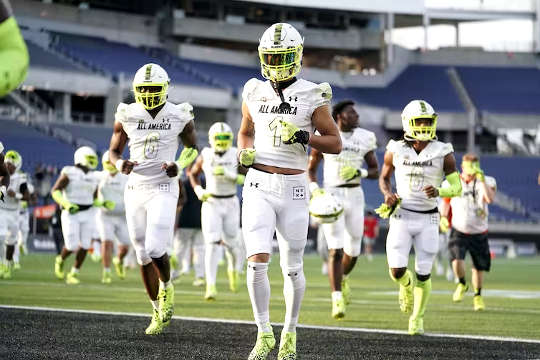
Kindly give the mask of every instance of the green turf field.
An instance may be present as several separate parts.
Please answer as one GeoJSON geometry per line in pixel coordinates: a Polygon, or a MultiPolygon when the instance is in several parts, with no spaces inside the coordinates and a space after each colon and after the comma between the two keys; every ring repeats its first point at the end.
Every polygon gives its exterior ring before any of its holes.
{"type": "MultiPolygon", "coordinates": [[[[540,339],[540,257],[519,259],[494,259],[492,270],[485,278],[484,297],[487,311],[475,313],[472,309],[472,292],[459,304],[452,304],[451,297],[455,285],[442,277],[434,277],[432,297],[425,316],[425,330],[432,333],[471,334],[540,339]]],[[[12,280],[0,280],[0,304],[109,311],[150,313],[151,308],[143,289],[138,270],[129,270],[127,279],[122,281],[114,277],[111,285],[101,285],[101,267],[88,258],[82,269],[80,286],[69,286],[53,277],[54,256],[33,254],[22,258],[22,269],[17,271],[12,280]]],[[[397,286],[389,279],[384,255],[375,256],[373,263],[361,257],[352,277],[353,301],[349,306],[344,320],[335,320],[330,317],[331,303],[327,277],[320,274],[320,259],[313,254],[305,257],[305,268],[307,287],[300,317],[300,323],[314,325],[407,330],[408,317],[400,313],[397,300],[397,286]]],[[[175,286],[176,296],[176,315],[184,316],[252,320],[252,312],[245,284],[237,294],[232,294],[228,289],[225,267],[220,267],[218,281],[218,301],[209,303],[203,300],[203,288],[196,288],[191,285],[192,277],[184,278],[175,286]]],[[[271,308],[271,321],[283,322],[284,308],[282,293],[282,280],[278,258],[274,257],[270,269],[270,279],[272,287],[271,308]]],[[[68,270],[73,260],[73,256],[65,263],[68,270]]]]}

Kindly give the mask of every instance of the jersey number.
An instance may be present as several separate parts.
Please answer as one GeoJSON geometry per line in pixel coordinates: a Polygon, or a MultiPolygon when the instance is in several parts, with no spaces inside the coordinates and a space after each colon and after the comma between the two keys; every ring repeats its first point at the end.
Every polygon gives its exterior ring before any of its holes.
{"type": "Polygon", "coordinates": [[[156,132],[151,132],[153,133],[148,134],[145,140],[144,149],[144,155],[146,159],[153,159],[157,157],[158,152],[159,148],[159,144],[160,134],[156,132]]]}
{"type": "Polygon", "coordinates": [[[423,168],[419,167],[413,167],[410,174],[410,190],[413,191],[422,191],[424,186],[424,173],[423,168]]]}
{"type": "Polygon", "coordinates": [[[279,116],[275,118],[269,123],[269,128],[273,133],[273,146],[278,148],[281,144],[280,122],[283,118],[279,116]]]}

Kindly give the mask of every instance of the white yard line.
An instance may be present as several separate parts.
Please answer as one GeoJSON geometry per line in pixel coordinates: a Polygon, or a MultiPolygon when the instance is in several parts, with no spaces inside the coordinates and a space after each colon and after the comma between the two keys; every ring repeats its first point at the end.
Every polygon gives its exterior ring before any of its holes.
{"type": "MultiPolygon", "coordinates": [[[[150,317],[150,314],[119,312],[96,311],[90,310],[65,309],[42,307],[22,306],[0,305],[0,308],[11,309],[31,310],[38,311],[61,312],[106,315],[129,316],[138,317],[150,317]]],[[[492,341],[513,342],[540,344],[540,340],[532,339],[524,339],[507,337],[472,335],[433,333],[427,333],[423,336],[442,338],[451,338],[492,341]]],[[[379,333],[401,335],[407,334],[406,331],[382,329],[354,328],[326,326],[308,325],[298,325],[300,328],[337,331],[360,332],[365,333],[379,333]]],[[[201,321],[217,323],[226,323],[235,324],[254,325],[252,321],[223,319],[190,317],[180,316],[173,316],[174,319],[186,321],[201,321]]],[[[273,325],[283,325],[278,323],[273,323],[273,325]]]]}

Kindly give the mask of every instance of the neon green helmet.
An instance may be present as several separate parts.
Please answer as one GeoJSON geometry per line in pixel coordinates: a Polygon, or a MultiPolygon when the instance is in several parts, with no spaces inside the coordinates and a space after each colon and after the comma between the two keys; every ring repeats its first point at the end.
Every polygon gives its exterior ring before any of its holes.
{"type": "Polygon", "coordinates": [[[20,170],[22,166],[22,157],[17,151],[13,150],[8,150],[5,155],[4,160],[6,163],[10,163],[15,167],[16,171],[20,170]]]}
{"type": "Polygon", "coordinates": [[[136,73],[132,84],[135,100],[136,102],[141,104],[145,109],[150,110],[155,108],[165,103],[167,99],[168,89],[170,80],[166,71],[160,66],[156,64],[150,63],[141,67],[136,73]]]}
{"type": "Polygon", "coordinates": [[[405,139],[410,140],[428,141],[436,139],[437,114],[429,103],[423,100],[414,100],[407,104],[401,114],[403,129],[405,133],[405,139]],[[430,121],[430,125],[422,124],[426,119],[430,121]]]}
{"type": "Polygon", "coordinates": [[[209,141],[211,145],[215,152],[221,153],[226,151],[232,146],[233,140],[233,134],[232,130],[229,125],[223,122],[217,122],[212,125],[209,130],[209,141]]]}

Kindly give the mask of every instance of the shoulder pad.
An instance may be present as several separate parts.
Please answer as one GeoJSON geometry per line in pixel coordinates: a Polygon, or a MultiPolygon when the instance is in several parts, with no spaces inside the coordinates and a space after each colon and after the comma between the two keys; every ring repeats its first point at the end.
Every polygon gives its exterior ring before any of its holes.
{"type": "Polygon", "coordinates": [[[442,143],[442,151],[441,149],[442,156],[446,156],[446,155],[454,152],[453,145],[450,143],[442,143]]]}
{"type": "Polygon", "coordinates": [[[115,121],[122,122],[123,122],[126,120],[127,116],[128,104],[124,103],[119,103],[115,114],[115,121]]]}
{"type": "Polygon", "coordinates": [[[395,153],[397,150],[399,146],[399,142],[391,139],[388,143],[386,147],[386,150],[390,152],[395,153]]]}
{"type": "Polygon", "coordinates": [[[245,101],[249,99],[249,95],[251,95],[261,81],[256,78],[252,78],[246,82],[243,88],[242,97],[243,100],[245,101]]]}
{"type": "Polygon", "coordinates": [[[73,168],[75,167],[71,166],[64,166],[61,171],[61,174],[63,174],[69,177],[69,175],[73,172],[73,168]]]}
{"type": "Polygon", "coordinates": [[[327,101],[330,101],[332,98],[332,90],[330,84],[326,82],[322,82],[324,83],[320,83],[317,87],[318,92],[321,96],[321,97],[327,101]]]}

